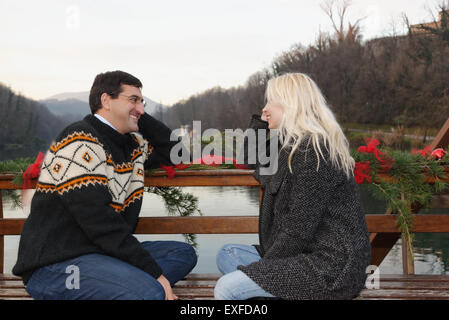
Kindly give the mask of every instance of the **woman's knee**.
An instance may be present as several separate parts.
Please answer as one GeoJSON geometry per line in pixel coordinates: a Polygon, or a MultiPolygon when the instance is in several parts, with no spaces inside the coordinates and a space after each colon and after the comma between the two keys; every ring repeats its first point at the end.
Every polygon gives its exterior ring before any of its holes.
{"type": "Polygon", "coordinates": [[[218,280],[214,289],[214,298],[217,300],[234,300],[233,294],[232,293],[232,289],[233,287],[228,279],[229,278],[225,276],[227,275],[223,276],[218,280]]]}

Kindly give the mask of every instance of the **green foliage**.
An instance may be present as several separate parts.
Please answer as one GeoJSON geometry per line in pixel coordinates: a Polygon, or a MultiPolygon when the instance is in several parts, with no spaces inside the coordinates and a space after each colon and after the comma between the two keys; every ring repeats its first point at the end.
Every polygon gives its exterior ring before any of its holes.
{"type": "MultiPolygon", "coordinates": [[[[198,207],[198,198],[191,194],[183,192],[181,188],[177,187],[149,187],[144,189],[146,191],[161,196],[165,202],[165,206],[170,216],[171,215],[178,215],[182,217],[194,215],[196,213],[202,214],[198,207]]],[[[196,234],[184,234],[186,242],[190,244],[197,250],[196,234]]]]}
{"type": "Polygon", "coordinates": [[[19,158],[12,160],[0,161],[0,173],[4,174],[7,173],[17,174],[18,173],[22,173],[26,170],[29,165],[33,163],[35,159],[31,158],[19,158]]]}
{"type": "Polygon", "coordinates": [[[423,156],[401,151],[385,149],[378,149],[384,153],[384,159],[392,160],[391,167],[387,170],[383,168],[373,153],[362,153],[352,150],[351,154],[356,162],[365,161],[369,161],[370,169],[371,182],[368,189],[375,198],[385,201],[387,206],[387,213],[397,214],[397,224],[400,231],[406,235],[412,258],[413,254],[412,244],[414,236],[411,232],[413,225],[414,212],[430,207],[433,197],[446,189],[449,185],[444,181],[445,175],[444,168],[449,167],[449,147],[444,157],[438,160],[436,157],[423,156]],[[428,183],[427,179],[434,179],[435,183],[428,183]],[[391,178],[388,181],[385,177],[391,178]]]}

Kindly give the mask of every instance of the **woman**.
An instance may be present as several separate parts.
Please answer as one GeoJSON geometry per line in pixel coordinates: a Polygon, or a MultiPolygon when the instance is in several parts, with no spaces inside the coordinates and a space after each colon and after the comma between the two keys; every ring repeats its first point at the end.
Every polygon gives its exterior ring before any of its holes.
{"type": "Polygon", "coordinates": [[[296,73],[290,73],[269,80],[266,90],[267,103],[262,112],[262,116],[253,116],[250,127],[257,129],[278,129],[280,145],[277,172],[271,175],[262,175],[260,166],[256,167],[254,176],[261,184],[263,191],[259,220],[259,246],[239,245],[225,245],[217,255],[217,266],[224,275],[217,283],[215,290],[215,299],[247,299],[257,297],[289,299],[350,299],[356,297],[364,286],[366,278],[365,270],[370,261],[370,250],[369,237],[356,183],[353,177],[354,161],[350,155],[347,140],[318,87],[307,75],[296,73]]]}

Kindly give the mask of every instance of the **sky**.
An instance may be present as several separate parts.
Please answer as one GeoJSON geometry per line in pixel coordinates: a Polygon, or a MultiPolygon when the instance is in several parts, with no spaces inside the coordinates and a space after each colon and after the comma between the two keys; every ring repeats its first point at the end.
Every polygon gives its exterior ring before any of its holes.
{"type": "MultiPolygon", "coordinates": [[[[314,43],[318,33],[332,31],[331,21],[320,7],[324,0],[159,0],[155,1],[79,0],[41,0],[37,1],[13,0],[0,0],[0,82],[27,97],[38,100],[66,92],[89,91],[96,74],[113,70],[121,70],[131,73],[143,82],[143,95],[165,105],[171,105],[192,95],[216,86],[227,88],[243,85],[252,74],[269,66],[274,58],[299,43],[306,47],[314,43]]],[[[348,12],[349,22],[365,16],[361,24],[364,39],[386,36],[392,33],[393,27],[399,32],[404,31],[400,16],[405,13],[412,24],[430,21],[439,2],[435,0],[353,0],[348,12]]]]}

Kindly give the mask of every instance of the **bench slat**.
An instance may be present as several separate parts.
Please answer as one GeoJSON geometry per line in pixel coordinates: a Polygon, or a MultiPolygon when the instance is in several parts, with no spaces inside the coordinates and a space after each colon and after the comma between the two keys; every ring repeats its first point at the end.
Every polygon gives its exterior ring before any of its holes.
{"type": "Polygon", "coordinates": [[[24,288],[5,289],[0,288],[0,299],[3,297],[30,297],[29,295],[24,288]]]}
{"type": "Polygon", "coordinates": [[[381,289],[377,290],[370,290],[366,289],[361,292],[360,297],[361,299],[366,298],[372,298],[381,299],[379,298],[390,299],[402,298],[411,299],[421,299],[426,300],[428,299],[449,300],[449,292],[440,290],[385,290],[381,289]]]}

